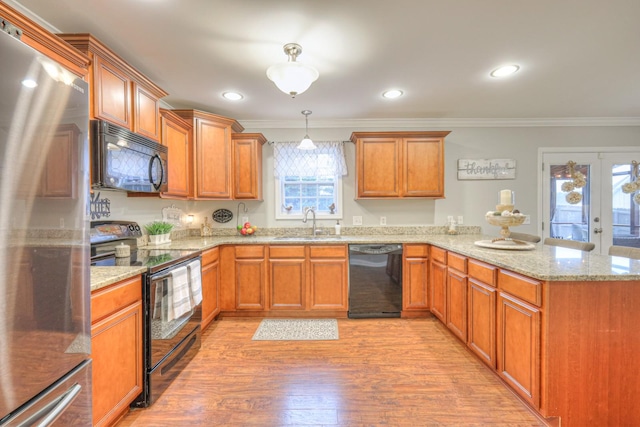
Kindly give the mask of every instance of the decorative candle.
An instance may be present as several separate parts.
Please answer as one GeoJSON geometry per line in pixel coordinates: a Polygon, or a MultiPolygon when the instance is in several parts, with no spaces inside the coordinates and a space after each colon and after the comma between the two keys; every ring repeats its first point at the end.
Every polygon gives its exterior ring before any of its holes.
{"type": "Polygon", "coordinates": [[[505,189],[500,191],[500,204],[505,205],[512,205],[513,203],[512,195],[512,191],[510,190],[505,189]]]}

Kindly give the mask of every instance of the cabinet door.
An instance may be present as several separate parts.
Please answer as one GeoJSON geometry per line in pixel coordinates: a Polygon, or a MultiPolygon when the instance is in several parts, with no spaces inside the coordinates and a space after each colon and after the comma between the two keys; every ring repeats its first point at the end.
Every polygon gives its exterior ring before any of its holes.
{"type": "Polygon", "coordinates": [[[401,154],[401,150],[399,149],[400,139],[390,137],[386,138],[368,138],[358,139],[356,143],[357,181],[357,197],[362,198],[399,197],[401,190],[400,178],[401,154]]]}
{"type": "Polygon", "coordinates": [[[243,310],[265,310],[265,259],[236,259],[235,263],[236,267],[236,309],[243,310]]]}
{"type": "Polygon", "coordinates": [[[143,363],[142,323],[143,319],[142,302],[139,301],[123,309],[92,325],[91,332],[92,359],[93,421],[93,426],[111,425],[119,418],[122,413],[128,410],[129,404],[142,392],[143,370],[143,363]]]}
{"type": "Polygon", "coordinates": [[[431,312],[444,323],[446,322],[445,312],[446,314],[446,290],[447,268],[445,265],[432,259],[430,266],[430,277],[431,299],[431,312]]]}
{"type": "Polygon", "coordinates": [[[497,366],[498,374],[521,396],[537,409],[539,409],[540,399],[540,311],[541,310],[499,291],[498,299],[497,348],[497,366]]]}
{"type": "Polygon", "coordinates": [[[489,366],[494,369],[496,368],[496,344],[495,340],[496,332],[496,288],[482,283],[472,278],[468,278],[468,332],[467,343],[469,348],[484,362],[489,366]]]}
{"type": "Polygon", "coordinates": [[[133,131],[142,135],[155,141],[160,141],[160,136],[159,107],[159,102],[158,98],[137,84],[133,83],[133,102],[134,106],[133,131]]]}
{"type": "Polygon", "coordinates": [[[94,55],[94,69],[95,75],[94,86],[94,117],[106,120],[131,130],[131,114],[130,110],[131,102],[131,82],[129,78],[116,67],[101,58],[97,55],[94,55]]]}
{"type": "Polygon", "coordinates": [[[266,140],[261,134],[235,134],[232,140],[233,150],[233,199],[243,199],[262,200],[262,147],[266,140]]]}
{"type": "Polygon", "coordinates": [[[428,278],[428,258],[414,258],[406,257],[404,261],[403,276],[403,310],[428,310],[428,292],[427,288],[428,278]]]}
{"type": "Polygon", "coordinates": [[[196,143],[195,158],[196,168],[195,197],[199,199],[231,199],[231,173],[230,162],[231,138],[229,126],[197,118],[196,125],[196,143]]]}
{"type": "Polygon", "coordinates": [[[288,310],[304,310],[306,307],[306,283],[305,258],[300,259],[270,259],[269,264],[269,309],[288,310]]]}
{"type": "Polygon", "coordinates": [[[348,281],[348,266],[346,258],[340,259],[327,259],[311,258],[309,263],[310,273],[309,289],[310,289],[309,310],[348,310],[348,289],[347,285],[348,281]]]}
{"type": "Polygon", "coordinates": [[[54,135],[47,156],[43,171],[40,192],[37,194],[41,197],[54,198],[74,198],[77,196],[78,162],[78,149],[80,130],[73,124],[60,125],[54,135]]]}
{"type": "Polygon", "coordinates": [[[447,285],[446,312],[446,325],[456,336],[466,343],[467,335],[467,276],[449,267],[448,272],[447,285]]]}
{"type": "Polygon", "coordinates": [[[161,117],[161,136],[162,144],[168,147],[168,191],[162,194],[163,197],[185,199],[189,197],[190,193],[190,178],[191,169],[190,158],[191,130],[187,123],[175,117],[170,113],[164,113],[161,117]]]}
{"type": "MultiPolygon", "coordinates": [[[[202,314],[201,329],[204,330],[220,312],[219,301],[219,262],[217,258],[213,261],[204,266],[204,256],[203,256],[202,279],[202,314]]],[[[217,253],[217,247],[215,250],[217,253]]]]}
{"type": "Polygon", "coordinates": [[[407,138],[402,141],[404,165],[402,172],[403,197],[444,197],[444,171],[443,138],[407,138]]]}

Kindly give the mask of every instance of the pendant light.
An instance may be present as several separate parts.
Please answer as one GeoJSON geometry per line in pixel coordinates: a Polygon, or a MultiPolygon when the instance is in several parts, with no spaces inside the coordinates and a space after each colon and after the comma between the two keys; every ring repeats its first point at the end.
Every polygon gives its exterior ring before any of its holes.
{"type": "Polygon", "coordinates": [[[313,112],[309,110],[303,110],[301,113],[306,116],[305,117],[305,126],[306,132],[304,137],[297,147],[297,149],[306,150],[311,150],[316,149],[316,147],[312,140],[310,138],[308,134],[308,116],[313,112]]]}
{"type": "Polygon", "coordinates": [[[267,69],[267,77],[274,82],[279,89],[293,98],[297,95],[306,91],[314,81],[318,79],[319,75],[318,71],[314,68],[308,65],[296,62],[297,56],[301,54],[302,50],[301,46],[295,43],[289,43],[284,46],[284,51],[288,58],[288,62],[279,63],[272,66],[267,69]]]}

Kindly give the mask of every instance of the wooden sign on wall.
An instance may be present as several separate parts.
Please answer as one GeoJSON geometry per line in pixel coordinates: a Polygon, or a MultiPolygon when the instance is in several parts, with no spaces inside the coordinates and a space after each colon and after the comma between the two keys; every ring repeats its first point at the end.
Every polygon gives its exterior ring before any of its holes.
{"type": "Polygon", "coordinates": [[[458,159],[458,180],[492,180],[515,179],[516,167],[516,160],[512,159],[458,159]]]}

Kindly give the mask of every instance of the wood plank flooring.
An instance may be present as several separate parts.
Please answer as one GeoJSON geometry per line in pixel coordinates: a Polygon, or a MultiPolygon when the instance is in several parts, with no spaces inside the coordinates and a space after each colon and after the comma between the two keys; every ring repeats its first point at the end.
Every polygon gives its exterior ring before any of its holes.
{"type": "Polygon", "coordinates": [[[251,341],[261,319],[225,318],[213,323],[203,335],[202,350],[151,408],[133,410],[121,420],[117,427],[142,426],[414,426],[545,426],[543,422],[522,403],[436,319],[338,319],[340,339],[336,341],[251,341]]]}

